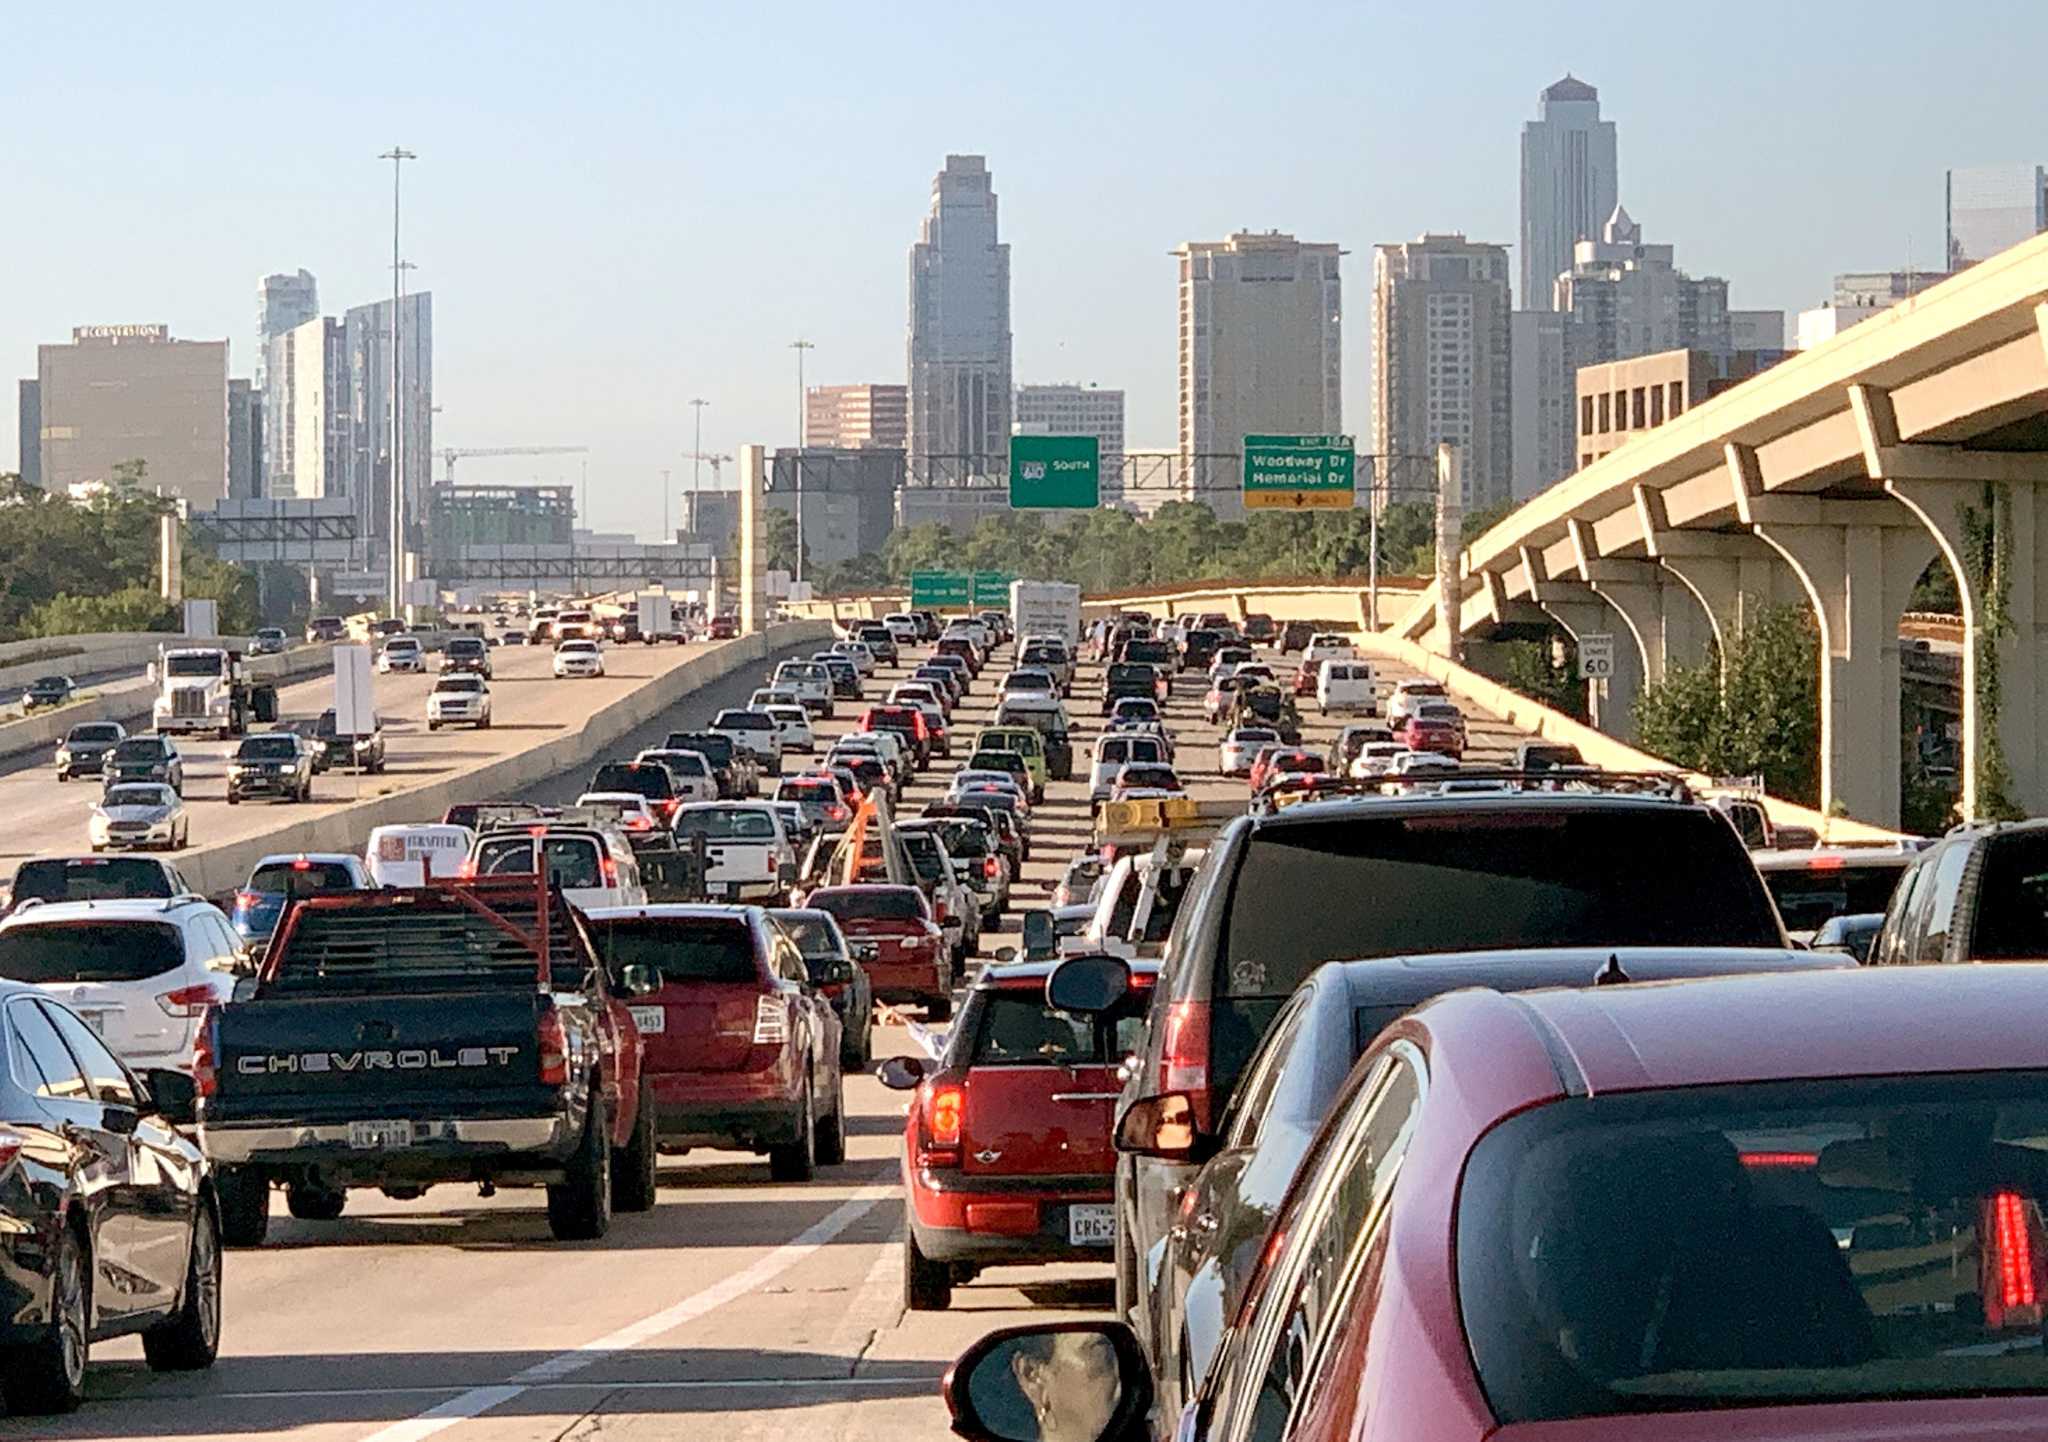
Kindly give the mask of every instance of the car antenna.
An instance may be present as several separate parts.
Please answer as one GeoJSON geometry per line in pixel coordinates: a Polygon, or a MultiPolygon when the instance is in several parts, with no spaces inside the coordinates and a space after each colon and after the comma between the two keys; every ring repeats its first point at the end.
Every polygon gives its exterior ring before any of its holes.
{"type": "Polygon", "coordinates": [[[1607,961],[1593,979],[1593,985],[1597,986],[1629,983],[1633,980],[1622,967],[1617,953],[1611,953],[1607,961]]]}

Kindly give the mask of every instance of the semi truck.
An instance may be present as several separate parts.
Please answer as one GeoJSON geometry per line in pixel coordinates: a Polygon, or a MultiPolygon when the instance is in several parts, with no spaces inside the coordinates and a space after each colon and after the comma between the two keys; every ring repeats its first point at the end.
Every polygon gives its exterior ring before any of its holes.
{"type": "Polygon", "coordinates": [[[159,689],[151,708],[154,728],[161,733],[215,732],[224,739],[244,735],[252,722],[273,723],[278,716],[275,684],[252,680],[241,652],[214,647],[159,648],[158,660],[150,666],[150,679],[159,689]]]}
{"type": "Polygon", "coordinates": [[[1038,636],[1054,636],[1072,645],[1078,641],[1081,627],[1081,592],[1078,585],[1048,581],[1016,580],[1010,584],[1010,612],[1014,633],[1020,639],[1038,636]]]}

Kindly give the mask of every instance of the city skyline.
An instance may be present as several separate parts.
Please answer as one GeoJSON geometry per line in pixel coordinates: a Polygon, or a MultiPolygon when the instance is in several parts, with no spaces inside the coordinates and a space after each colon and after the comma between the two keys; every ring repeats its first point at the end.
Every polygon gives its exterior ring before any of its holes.
{"type": "MultiPolygon", "coordinates": [[[[794,440],[787,338],[808,335],[814,383],[901,379],[904,242],[944,153],[983,153],[999,176],[1014,273],[1015,376],[1090,375],[1128,392],[1130,446],[1169,444],[1175,435],[1172,247],[1188,236],[1270,227],[1344,244],[1353,297],[1364,294],[1371,246],[1434,230],[1517,235],[1517,136],[1536,93],[1568,71],[1599,87],[1604,114],[1627,131],[1629,206],[1757,305],[1797,311],[1824,301],[1838,271],[1939,267],[1947,170],[2025,157],[2048,107],[2019,69],[2048,17],[2006,17],[1998,36],[1968,17],[1904,56],[1862,56],[1866,94],[1824,94],[1802,82],[1799,53],[1822,53],[1846,6],[1770,15],[1770,43],[1744,62],[1747,104],[1735,108],[1659,25],[1556,28],[1504,4],[1482,7],[1493,51],[1445,82],[1393,65],[1375,87],[1297,87],[1194,144],[1172,123],[1163,80],[1100,96],[1060,59],[1057,29],[974,16],[941,37],[912,17],[856,20],[804,5],[808,33],[787,17],[647,18],[569,38],[517,6],[489,27],[476,7],[354,26],[288,16],[268,42],[319,46],[325,74],[261,78],[249,35],[205,40],[149,18],[110,38],[47,14],[24,21],[26,102],[74,93],[92,54],[94,115],[79,133],[44,136],[20,158],[17,204],[49,219],[0,239],[0,260],[17,279],[0,314],[0,345],[25,376],[35,349],[83,320],[165,318],[180,336],[230,338],[232,374],[256,370],[246,296],[261,276],[307,268],[333,296],[375,296],[388,286],[388,183],[374,156],[395,134],[423,156],[407,175],[408,286],[437,290],[437,435],[459,444],[589,443],[593,526],[655,532],[662,512],[654,478],[691,446],[689,395],[709,397],[705,449],[794,440]],[[826,85],[783,107],[751,107],[741,135],[731,87],[676,88],[652,58],[682,36],[729,67],[787,62],[794,49],[844,57],[865,79],[826,85]],[[369,67],[380,77],[350,103],[374,119],[377,136],[242,133],[251,106],[287,93],[315,107],[369,67]],[[152,215],[149,245],[59,223],[81,172],[152,215]],[[450,86],[430,57],[447,44],[480,44],[486,84],[450,86]],[[830,120],[853,126],[863,143],[826,165],[815,142],[830,120]],[[1881,93],[1910,73],[1926,104],[1903,116],[1881,93]],[[996,81],[969,80],[961,59],[993,49],[1006,58],[996,81]],[[911,97],[869,81],[915,72],[931,83],[911,97]],[[679,167],[658,196],[646,180],[654,154],[679,167]],[[1886,185],[1872,187],[1856,146],[1883,154],[1886,185]],[[742,228],[707,219],[734,202],[749,212],[742,228]],[[679,148],[680,136],[716,131],[733,142],[679,148]]],[[[1284,47],[1249,55],[1200,23],[1165,30],[1145,16],[1116,15],[1090,33],[1105,57],[1145,55],[1185,84],[1262,86],[1291,72],[1284,47]]],[[[1451,42],[1468,19],[1331,15],[1329,43],[1422,55],[1451,42]]],[[[1369,327],[1354,322],[1346,338],[1344,408],[1356,432],[1370,413],[1369,327]]],[[[516,460],[478,473],[478,481],[574,481],[574,465],[516,460]]]]}

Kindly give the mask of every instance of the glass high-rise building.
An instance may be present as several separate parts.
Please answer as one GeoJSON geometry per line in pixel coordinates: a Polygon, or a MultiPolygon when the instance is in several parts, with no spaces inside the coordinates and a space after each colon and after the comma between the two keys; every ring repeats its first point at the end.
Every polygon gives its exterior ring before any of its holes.
{"type": "Polygon", "coordinates": [[[997,200],[984,156],[949,155],[933,183],[931,207],[910,254],[908,358],[908,451],[913,475],[943,480],[976,476],[1007,477],[1012,397],[1009,246],[999,241],[997,200]]]}
{"type": "Polygon", "coordinates": [[[1952,169],[1947,172],[1946,197],[1948,258],[1950,271],[1960,270],[2048,230],[2048,172],[2040,165],[2011,164],[1952,169]]]}
{"type": "Polygon", "coordinates": [[[1555,310],[1554,285],[1560,275],[1572,267],[1574,246],[1579,240],[1594,239],[1618,202],[1617,134],[1614,122],[1601,120],[1598,89],[1569,75],[1542,91],[1537,119],[1524,124],[1521,139],[1520,307],[1526,310],[1555,310]]]}
{"type": "MultiPolygon", "coordinates": [[[[380,552],[388,536],[393,438],[391,392],[392,301],[386,300],[349,309],[343,318],[349,413],[346,493],[355,499],[361,535],[378,538],[380,552]]],[[[424,544],[427,515],[425,500],[431,478],[432,442],[432,321],[431,292],[407,295],[402,299],[400,382],[404,391],[402,461],[412,550],[424,544]]]]}

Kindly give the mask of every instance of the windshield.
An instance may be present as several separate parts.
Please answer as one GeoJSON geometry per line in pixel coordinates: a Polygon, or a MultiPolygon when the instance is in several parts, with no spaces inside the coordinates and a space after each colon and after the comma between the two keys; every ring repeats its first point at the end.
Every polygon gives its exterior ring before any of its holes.
{"type": "MultiPolygon", "coordinates": [[[[549,879],[565,889],[596,888],[602,883],[598,844],[590,838],[567,836],[548,836],[540,840],[549,879]]],[[[484,876],[534,874],[534,838],[521,836],[488,840],[479,847],[477,871],[484,876]]]]}
{"type": "Polygon", "coordinates": [[[1884,912],[1903,869],[1902,858],[1883,865],[1862,865],[1830,859],[1834,865],[1774,868],[1763,872],[1764,880],[1778,906],[1786,928],[1793,933],[1812,933],[1827,921],[1840,915],[1884,912]]]}
{"type": "Polygon", "coordinates": [[[167,923],[120,923],[87,921],[17,926],[0,931],[0,978],[26,983],[113,983],[138,981],[182,968],[185,951],[178,926],[167,923]]]}
{"type": "Polygon", "coordinates": [[[100,744],[118,741],[121,737],[122,731],[118,726],[110,724],[88,724],[73,727],[67,738],[68,743],[73,745],[88,744],[100,744]]]}
{"type": "Polygon", "coordinates": [[[121,785],[110,788],[103,796],[100,805],[105,808],[139,807],[143,808],[166,807],[171,804],[172,793],[165,787],[150,785],[121,785]]]}
{"type": "Polygon", "coordinates": [[[238,759],[275,760],[294,760],[298,754],[296,738],[284,735],[275,735],[249,738],[243,741],[238,749],[238,759]]]}
{"type": "Polygon", "coordinates": [[[162,863],[132,858],[95,858],[29,860],[22,863],[14,876],[11,895],[15,903],[32,898],[49,901],[131,898],[165,898],[174,894],[170,876],[162,863]]]}
{"type": "Polygon", "coordinates": [[[175,677],[215,677],[221,674],[223,659],[219,653],[197,653],[193,654],[172,654],[165,659],[165,675],[175,677]]]}
{"type": "Polygon", "coordinates": [[[451,676],[437,680],[434,689],[438,693],[479,693],[484,689],[482,680],[474,676],[451,676]]]}
{"type": "Polygon", "coordinates": [[[701,810],[683,810],[676,818],[674,830],[679,841],[700,836],[710,841],[773,841],[776,837],[775,821],[766,810],[750,809],[710,808],[701,810]]]}
{"type": "Polygon", "coordinates": [[[2043,1205],[2048,1188],[2048,1074],[1781,1083],[1559,1101],[1503,1122],[1472,1151],[1457,1214],[1459,1303],[1487,1399],[1503,1423],[1739,1405],[2048,1391],[2042,1324],[2043,1205]]]}

